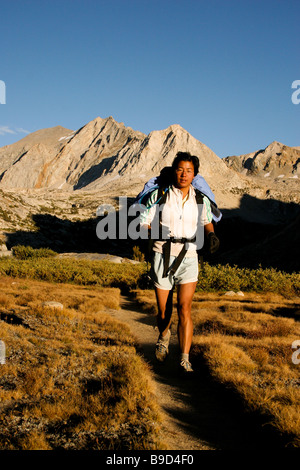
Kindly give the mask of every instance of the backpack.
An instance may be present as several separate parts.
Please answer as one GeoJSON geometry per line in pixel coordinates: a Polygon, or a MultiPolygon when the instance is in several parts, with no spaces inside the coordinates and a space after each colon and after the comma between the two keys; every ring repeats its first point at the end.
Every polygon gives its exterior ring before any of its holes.
{"type": "MultiPolygon", "coordinates": [[[[166,200],[168,192],[172,184],[172,167],[164,167],[158,176],[152,178],[146,182],[143,189],[136,197],[133,203],[133,207],[140,205],[147,206],[150,198],[154,190],[158,189],[158,194],[155,203],[147,207],[159,204],[160,205],[164,204],[166,200]]],[[[194,242],[196,239],[185,239],[187,238],[176,239],[169,237],[163,247],[164,265],[164,277],[170,274],[174,274],[184,257],[187,251],[185,244],[187,242],[194,242]],[[184,246],[170,269],[169,266],[171,243],[183,243],[184,246]]],[[[211,211],[213,220],[216,224],[221,220],[222,214],[216,204],[214,195],[205,179],[199,174],[197,174],[191,183],[195,190],[197,204],[199,205],[203,204],[203,196],[207,197],[210,203],[211,211]]],[[[147,240],[147,247],[143,246],[143,242],[141,240],[141,249],[148,261],[151,257],[154,240],[147,240]]],[[[202,265],[203,261],[203,248],[197,252],[202,265]]],[[[158,215],[161,217],[161,210],[158,215]]]]}
{"type": "MultiPolygon", "coordinates": [[[[146,206],[150,198],[152,193],[155,189],[159,189],[159,194],[157,200],[154,204],[162,204],[163,202],[162,198],[168,190],[172,182],[172,167],[164,167],[159,175],[152,178],[146,182],[143,189],[136,197],[132,205],[140,204],[146,206]]],[[[200,198],[200,194],[207,197],[210,203],[212,215],[214,222],[217,223],[221,220],[222,214],[217,205],[215,201],[215,197],[211,189],[206,181],[202,175],[198,174],[193,178],[192,185],[194,188],[196,193],[196,197],[200,198]]]]}

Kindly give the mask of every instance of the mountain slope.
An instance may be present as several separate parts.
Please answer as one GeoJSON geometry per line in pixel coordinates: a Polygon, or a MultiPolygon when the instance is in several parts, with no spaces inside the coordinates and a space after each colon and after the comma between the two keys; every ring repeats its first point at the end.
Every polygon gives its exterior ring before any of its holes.
{"type": "Polygon", "coordinates": [[[239,156],[234,156],[226,157],[224,160],[228,167],[233,169],[240,173],[268,178],[280,178],[284,177],[297,178],[300,176],[300,149],[296,147],[289,147],[279,142],[274,141],[268,146],[265,149],[239,156]]]}
{"type": "Polygon", "coordinates": [[[227,166],[213,151],[193,137],[179,125],[173,125],[164,130],[154,131],[147,135],[118,123],[111,117],[104,119],[98,117],[75,132],[60,127],[42,130],[28,136],[15,144],[0,149],[0,187],[4,189],[37,189],[41,188],[52,189],[74,190],[78,189],[93,190],[101,188],[106,184],[113,185],[127,184],[131,185],[142,183],[147,179],[157,174],[165,166],[171,164],[178,150],[188,151],[199,156],[200,162],[200,171],[212,186],[221,184],[228,185],[242,186],[243,178],[227,166]]]}
{"type": "Polygon", "coordinates": [[[41,176],[45,171],[47,167],[55,156],[64,147],[65,143],[72,135],[73,131],[59,126],[51,128],[39,130],[28,135],[14,144],[0,148],[0,187],[5,188],[31,188],[38,187],[41,176]]]}

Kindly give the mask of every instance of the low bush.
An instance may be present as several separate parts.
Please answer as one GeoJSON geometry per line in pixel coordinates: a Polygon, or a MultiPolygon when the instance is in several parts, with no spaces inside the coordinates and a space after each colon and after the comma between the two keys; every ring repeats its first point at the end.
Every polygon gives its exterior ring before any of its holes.
{"type": "Polygon", "coordinates": [[[142,253],[139,246],[134,246],[133,249],[133,260],[139,261],[143,261],[145,260],[145,256],[144,253],[142,253]]]}
{"type": "MultiPolygon", "coordinates": [[[[106,287],[119,287],[124,293],[137,288],[148,289],[153,286],[148,282],[148,266],[146,262],[134,263],[127,262],[119,263],[114,263],[106,260],[96,261],[80,259],[64,259],[56,257],[54,251],[47,249],[41,249],[35,250],[30,247],[20,247],[14,247],[14,257],[0,257],[0,273],[16,277],[23,277],[61,283],[73,283],[81,285],[96,285],[106,287]]],[[[236,266],[224,265],[211,265],[206,262],[200,270],[197,288],[197,292],[224,292],[228,290],[250,292],[268,292],[277,293],[287,296],[300,294],[300,273],[291,274],[279,271],[273,268],[266,269],[260,268],[256,269],[240,268],[236,266]]]]}
{"type": "Polygon", "coordinates": [[[236,266],[224,265],[220,265],[211,266],[205,262],[202,270],[200,268],[199,279],[197,289],[198,292],[221,291],[227,291],[231,290],[235,291],[254,292],[270,292],[279,293],[285,295],[300,295],[300,273],[294,273],[291,274],[279,271],[273,268],[264,268],[259,267],[258,269],[240,268],[236,266]]]}
{"type": "Polygon", "coordinates": [[[145,272],[146,268],[144,264],[132,264],[128,262],[119,264],[107,261],[97,261],[70,259],[62,259],[51,256],[46,258],[37,255],[29,256],[30,250],[19,250],[20,256],[14,257],[6,257],[0,258],[0,273],[14,277],[40,280],[59,283],[73,283],[79,285],[109,287],[116,287],[121,288],[123,292],[136,288],[141,275],[145,272]]]}
{"type": "Polygon", "coordinates": [[[17,246],[12,247],[13,256],[18,259],[22,259],[23,260],[31,258],[44,258],[53,257],[57,255],[58,254],[54,251],[48,248],[43,248],[35,249],[30,246],[17,245],[17,246]]]}

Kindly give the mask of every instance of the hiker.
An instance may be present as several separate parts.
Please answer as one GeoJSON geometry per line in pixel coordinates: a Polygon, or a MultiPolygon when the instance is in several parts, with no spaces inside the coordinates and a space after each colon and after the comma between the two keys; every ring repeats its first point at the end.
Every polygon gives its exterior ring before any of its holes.
{"type": "Polygon", "coordinates": [[[193,326],[191,316],[192,301],[198,278],[198,265],[197,244],[195,238],[198,228],[204,230],[204,236],[208,237],[211,252],[216,250],[219,242],[214,233],[214,228],[209,200],[206,196],[201,195],[201,212],[197,203],[196,192],[191,184],[199,169],[199,158],[186,152],[178,152],[172,164],[172,181],[162,206],[155,203],[159,193],[158,189],[154,190],[144,211],[141,215],[141,227],[151,235],[151,229],[158,211],[160,235],[153,240],[151,268],[151,276],[154,286],[158,310],[157,323],[159,331],[159,337],[156,344],[155,354],[158,361],[163,362],[167,357],[169,350],[170,333],[174,286],[177,286],[178,338],[181,354],[179,366],[183,372],[193,372],[189,357],[193,334],[193,326]]]}

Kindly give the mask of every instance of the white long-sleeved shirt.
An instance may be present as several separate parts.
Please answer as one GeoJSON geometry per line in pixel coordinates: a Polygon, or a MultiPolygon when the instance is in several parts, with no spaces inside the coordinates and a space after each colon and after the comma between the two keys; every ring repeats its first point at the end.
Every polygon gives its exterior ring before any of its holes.
{"type": "MultiPolygon", "coordinates": [[[[155,239],[153,250],[162,253],[162,248],[164,241],[158,240],[159,236],[157,211],[162,209],[161,222],[164,238],[171,236],[177,238],[193,238],[196,234],[196,242],[189,242],[187,245],[188,250],[186,256],[191,257],[197,256],[197,250],[202,247],[204,239],[204,225],[209,224],[212,220],[211,210],[209,200],[205,195],[203,198],[203,204],[198,208],[194,187],[190,186],[187,197],[183,199],[182,191],[172,185],[167,193],[166,201],[163,206],[155,204],[157,200],[158,190],[155,190],[148,201],[146,209],[141,213],[140,218],[141,225],[151,225],[151,238],[155,239]]],[[[179,243],[171,243],[171,256],[178,256],[182,248],[183,244],[179,243]]]]}

